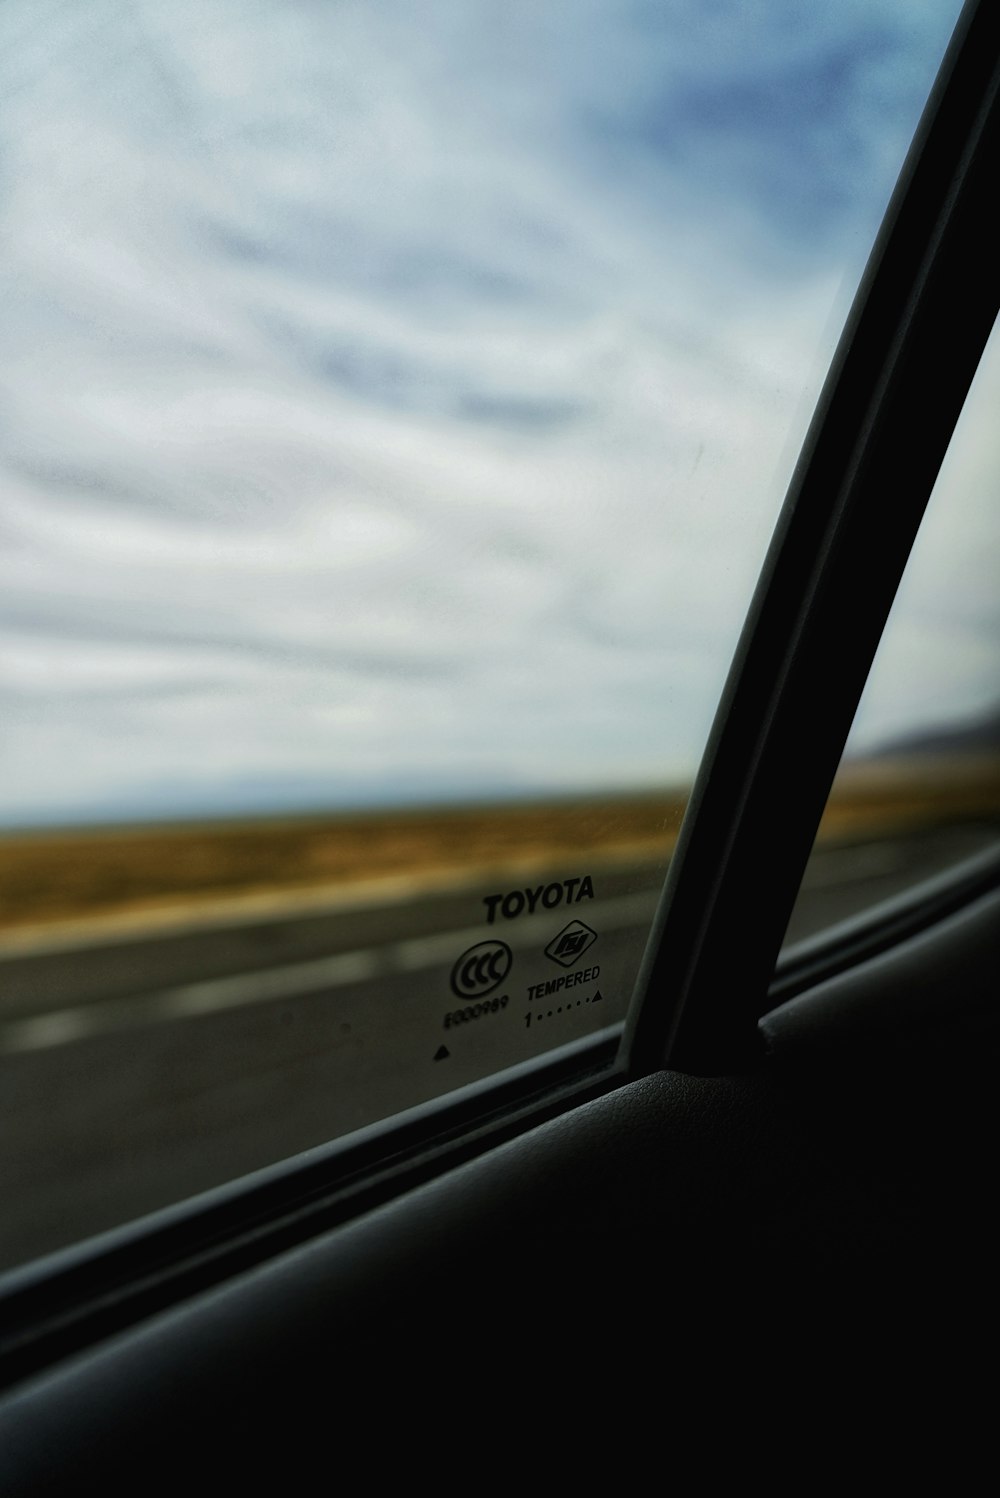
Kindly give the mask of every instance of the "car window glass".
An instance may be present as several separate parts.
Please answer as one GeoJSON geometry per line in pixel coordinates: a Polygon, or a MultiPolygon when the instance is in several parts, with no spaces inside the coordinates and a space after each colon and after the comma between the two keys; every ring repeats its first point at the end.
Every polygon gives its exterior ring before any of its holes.
{"type": "Polygon", "coordinates": [[[1000,331],[994,327],[936,482],[866,686],[788,931],[788,945],[867,910],[996,845],[1000,838],[1000,503],[1000,331]]]}
{"type": "Polygon", "coordinates": [[[722,5],[262,4],[183,0],[165,7],[7,1],[0,12],[0,349],[0,676],[4,721],[0,799],[0,1073],[5,1095],[0,1263],[13,1264],[617,1028],[623,1019],[667,862],[752,588],[828,359],[955,16],[958,4],[722,5]]]}

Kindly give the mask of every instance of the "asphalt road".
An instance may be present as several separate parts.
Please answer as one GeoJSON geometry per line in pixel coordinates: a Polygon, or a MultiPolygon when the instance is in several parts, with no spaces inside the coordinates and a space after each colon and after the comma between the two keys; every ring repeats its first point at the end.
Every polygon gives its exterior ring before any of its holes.
{"type": "MultiPolygon", "coordinates": [[[[636,863],[627,866],[563,868],[489,887],[442,890],[385,903],[253,916],[48,946],[0,955],[0,1085],[4,1122],[0,1153],[0,1268],[17,1264],[306,1150],[583,1037],[614,1027],[624,1018],[664,873],[662,864],[636,863]]],[[[798,939],[927,877],[984,846],[982,833],[955,831],[921,839],[826,850],[811,865],[791,930],[798,939]]]]}

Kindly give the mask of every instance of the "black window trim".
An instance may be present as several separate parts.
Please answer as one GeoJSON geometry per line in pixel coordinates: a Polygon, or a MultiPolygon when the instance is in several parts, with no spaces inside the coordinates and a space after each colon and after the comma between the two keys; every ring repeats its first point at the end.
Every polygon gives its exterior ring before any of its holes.
{"type": "Polygon", "coordinates": [[[760,1012],[760,1017],[793,998],[927,931],[1000,887],[1000,847],[991,847],[874,905],[855,916],[794,944],[782,952],[760,1012]]]}
{"type": "Polygon", "coordinates": [[[718,709],[663,892],[639,984],[648,1001],[633,1007],[627,1029],[630,1072],[636,1076],[664,1066],[704,1076],[758,1065],[763,1045],[758,1026],[794,902],[865,682],[928,499],[998,311],[995,184],[1000,174],[1000,10],[986,0],[967,0],[943,61],[857,293],[791,482],[718,709]]]}
{"type": "MultiPolygon", "coordinates": [[[[757,1020],[776,1000],[768,992],[784,930],[865,679],[925,504],[997,310],[989,229],[991,168],[999,161],[1000,12],[984,0],[967,0],[866,270],[790,488],[734,660],[667,878],[621,1047],[616,1030],[385,1124],[226,1186],[16,1271],[0,1283],[0,1387],[343,1222],[543,1121],[665,1066],[707,1076],[752,1067],[763,1055],[757,1020]],[[885,478],[902,466],[905,496],[892,505],[885,478]],[[959,268],[964,301],[962,324],[948,315],[959,268]],[[919,409],[917,440],[902,454],[898,439],[919,409]],[[929,400],[924,386],[944,350],[947,365],[929,400]],[[769,847],[766,879],[759,864],[762,837],[769,847]],[[798,760],[806,766],[797,784],[788,779],[798,760]],[[824,680],[836,658],[835,691],[824,680]],[[784,803],[793,809],[784,820],[773,814],[784,803]]],[[[852,951],[836,933],[824,951],[852,951]]]]}

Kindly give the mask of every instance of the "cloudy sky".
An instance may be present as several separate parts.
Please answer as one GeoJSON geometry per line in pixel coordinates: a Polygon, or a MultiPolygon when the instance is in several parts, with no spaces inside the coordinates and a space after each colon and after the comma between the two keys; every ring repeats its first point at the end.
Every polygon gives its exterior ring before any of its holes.
{"type": "MultiPolygon", "coordinates": [[[[238,810],[653,785],[693,771],[811,408],[958,5],[955,0],[846,0],[821,8],[790,0],[260,0],[4,0],[0,23],[0,822],[238,810]]],[[[964,665],[939,648],[925,681],[919,595],[900,624],[900,664],[859,727],[870,741],[935,714],[956,717],[982,706],[995,673],[996,598],[984,547],[998,544],[985,476],[961,543],[944,527],[961,602],[932,590],[964,665]]],[[[975,442],[970,469],[988,473],[975,442]]]]}

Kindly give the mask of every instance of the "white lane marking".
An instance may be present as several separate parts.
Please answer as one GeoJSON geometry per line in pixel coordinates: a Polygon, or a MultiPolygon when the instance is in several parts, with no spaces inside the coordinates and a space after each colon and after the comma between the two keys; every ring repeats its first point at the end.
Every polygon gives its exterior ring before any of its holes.
{"type": "MultiPolygon", "coordinates": [[[[504,923],[401,941],[265,970],[258,970],[127,997],[91,1003],[6,1022],[0,1028],[0,1054],[45,1049],[108,1032],[207,1014],[363,982],[379,976],[428,970],[455,959],[467,947],[492,936],[503,939],[504,923]]],[[[658,896],[656,891],[606,900],[593,914],[594,926],[602,933],[650,922],[658,896]]]]}
{"type": "Polygon", "coordinates": [[[819,849],[814,856],[816,861],[807,869],[802,886],[812,890],[854,883],[861,879],[893,873],[905,868],[912,860],[912,851],[897,842],[884,842],[857,847],[819,849]]]}
{"type": "Polygon", "coordinates": [[[170,1016],[204,1014],[325,988],[337,987],[374,977],[382,967],[378,948],[356,951],[273,970],[236,975],[164,991],[161,997],[170,1016]]]}
{"type": "Polygon", "coordinates": [[[87,1011],[79,1008],[56,1011],[13,1022],[3,1028],[1,1050],[8,1051],[49,1048],[79,1040],[92,1032],[87,1011]]]}

